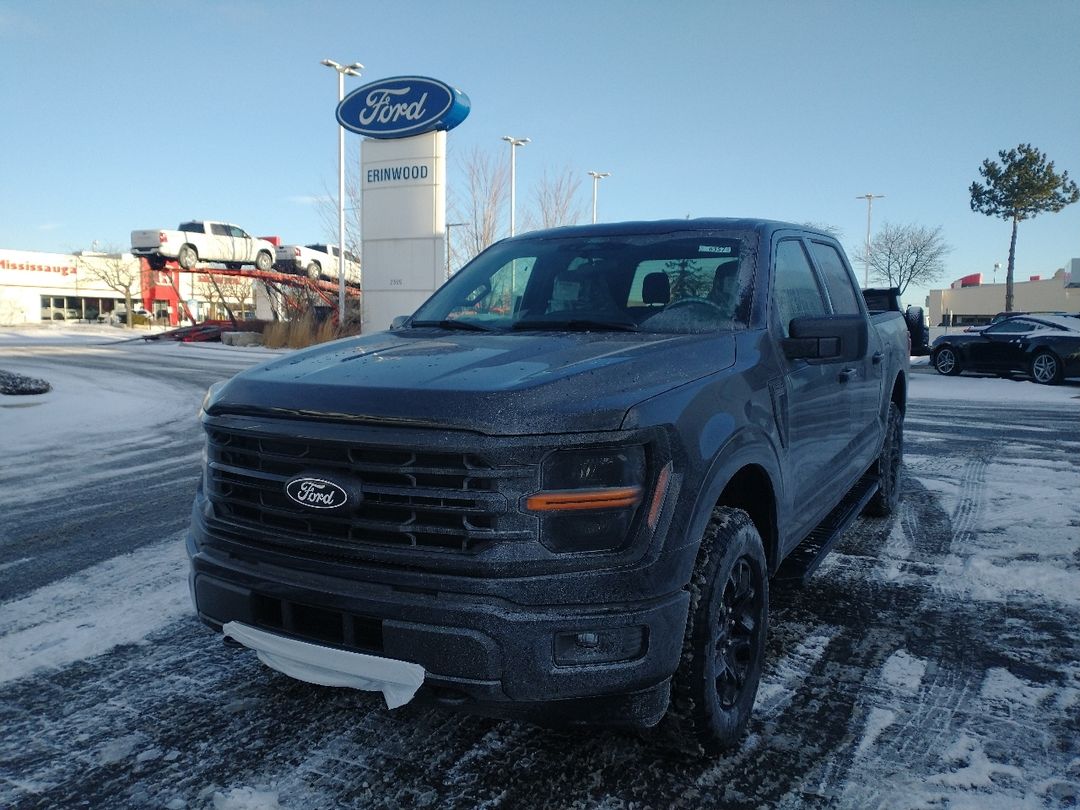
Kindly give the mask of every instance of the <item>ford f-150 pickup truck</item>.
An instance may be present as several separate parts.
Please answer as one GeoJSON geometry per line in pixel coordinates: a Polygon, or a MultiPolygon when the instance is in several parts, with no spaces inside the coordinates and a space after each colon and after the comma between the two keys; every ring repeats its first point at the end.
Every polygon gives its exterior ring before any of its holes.
{"type": "MultiPolygon", "coordinates": [[[[340,252],[337,245],[312,244],[307,246],[295,245],[283,245],[276,248],[274,267],[280,271],[295,274],[304,274],[313,279],[325,278],[334,280],[338,279],[338,265],[340,252]]],[[[346,250],[345,257],[346,280],[359,281],[360,261],[352,252],[346,250]]]]}
{"type": "Polygon", "coordinates": [[[167,259],[175,259],[182,269],[189,270],[199,262],[214,262],[237,268],[246,265],[253,265],[262,272],[270,270],[274,261],[274,245],[269,241],[252,237],[239,227],[226,223],[205,221],[192,221],[179,224],[178,230],[136,230],[131,232],[131,253],[137,256],[146,256],[153,269],[161,269],[167,259]]]}
{"type": "Polygon", "coordinates": [[[536,232],[504,240],[486,249],[391,331],[339,341],[272,360],[211,388],[203,404],[207,464],[196,494],[188,543],[192,597],[202,620],[286,674],[312,682],[382,691],[390,708],[416,698],[480,713],[557,722],[658,726],[698,752],[713,753],[738,741],[752,712],[765,649],[771,577],[806,577],[837,537],[862,512],[885,516],[898,505],[908,365],[908,334],[900,312],[869,314],[841,246],[828,234],[796,225],[761,220],[701,219],[583,226],[536,232]]]}

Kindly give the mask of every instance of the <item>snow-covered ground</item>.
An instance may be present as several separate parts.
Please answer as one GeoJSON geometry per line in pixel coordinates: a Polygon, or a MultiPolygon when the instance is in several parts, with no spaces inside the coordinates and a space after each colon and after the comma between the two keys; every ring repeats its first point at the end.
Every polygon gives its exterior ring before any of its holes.
{"type": "Polygon", "coordinates": [[[390,713],[373,696],[297,683],[258,664],[252,654],[225,648],[190,612],[181,540],[199,463],[197,405],[206,384],[273,353],[249,349],[135,342],[102,346],[80,329],[72,336],[31,339],[0,331],[0,368],[50,380],[55,388],[36,403],[0,409],[0,782],[1,807],[321,808],[326,807],[735,807],[1032,808],[1077,806],[1080,790],[1080,385],[1049,387],[992,378],[945,378],[924,370],[911,376],[904,503],[892,519],[858,521],[806,588],[775,585],[766,669],[750,734],[738,751],[710,763],[670,758],[641,737],[608,730],[557,730],[446,713],[413,705],[390,713]]]}

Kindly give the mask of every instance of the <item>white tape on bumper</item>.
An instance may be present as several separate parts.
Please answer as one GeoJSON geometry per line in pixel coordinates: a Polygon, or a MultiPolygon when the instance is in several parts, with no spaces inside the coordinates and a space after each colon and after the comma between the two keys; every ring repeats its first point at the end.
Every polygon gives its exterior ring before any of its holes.
{"type": "Polygon", "coordinates": [[[355,688],[361,690],[382,692],[388,708],[393,709],[408,703],[422,684],[426,671],[418,664],[326,647],[266,632],[234,621],[223,625],[223,633],[255,651],[264,664],[291,677],[314,684],[355,688]]]}

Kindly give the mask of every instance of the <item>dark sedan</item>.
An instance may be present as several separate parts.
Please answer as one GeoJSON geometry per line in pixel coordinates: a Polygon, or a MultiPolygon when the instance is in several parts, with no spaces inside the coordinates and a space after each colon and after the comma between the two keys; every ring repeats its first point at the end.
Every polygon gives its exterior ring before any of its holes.
{"type": "Polygon", "coordinates": [[[1057,384],[1067,377],[1080,377],[1080,319],[1068,316],[1044,315],[1011,316],[976,333],[947,334],[936,339],[931,347],[931,362],[940,374],[955,375],[963,371],[995,373],[1005,377],[1015,373],[1027,374],[1036,382],[1043,384],[1057,384]]]}

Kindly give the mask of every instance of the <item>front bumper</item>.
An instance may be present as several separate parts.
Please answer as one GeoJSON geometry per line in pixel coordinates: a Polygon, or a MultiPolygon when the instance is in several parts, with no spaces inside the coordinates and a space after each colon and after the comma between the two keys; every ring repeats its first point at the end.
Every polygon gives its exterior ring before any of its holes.
{"type": "Polygon", "coordinates": [[[688,600],[686,591],[632,603],[570,605],[558,604],[561,577],[552,577],[552,605],[524,606],[497,597],[405,587],[379,581],[379,572],[372,569],[369,581],[358,581],[355,567],[336,574],[297,570],[254,559],[242,559],[205,546],[197,508],[187,544],[191,560],[190,587],[200,619],[218,631],[230,621],[317,644],[421,665],[427,674],[416,698],[477,713],[542,721],[649,726],[659,721],[667,707],[670,678],[679,661],[688,600]]]}

